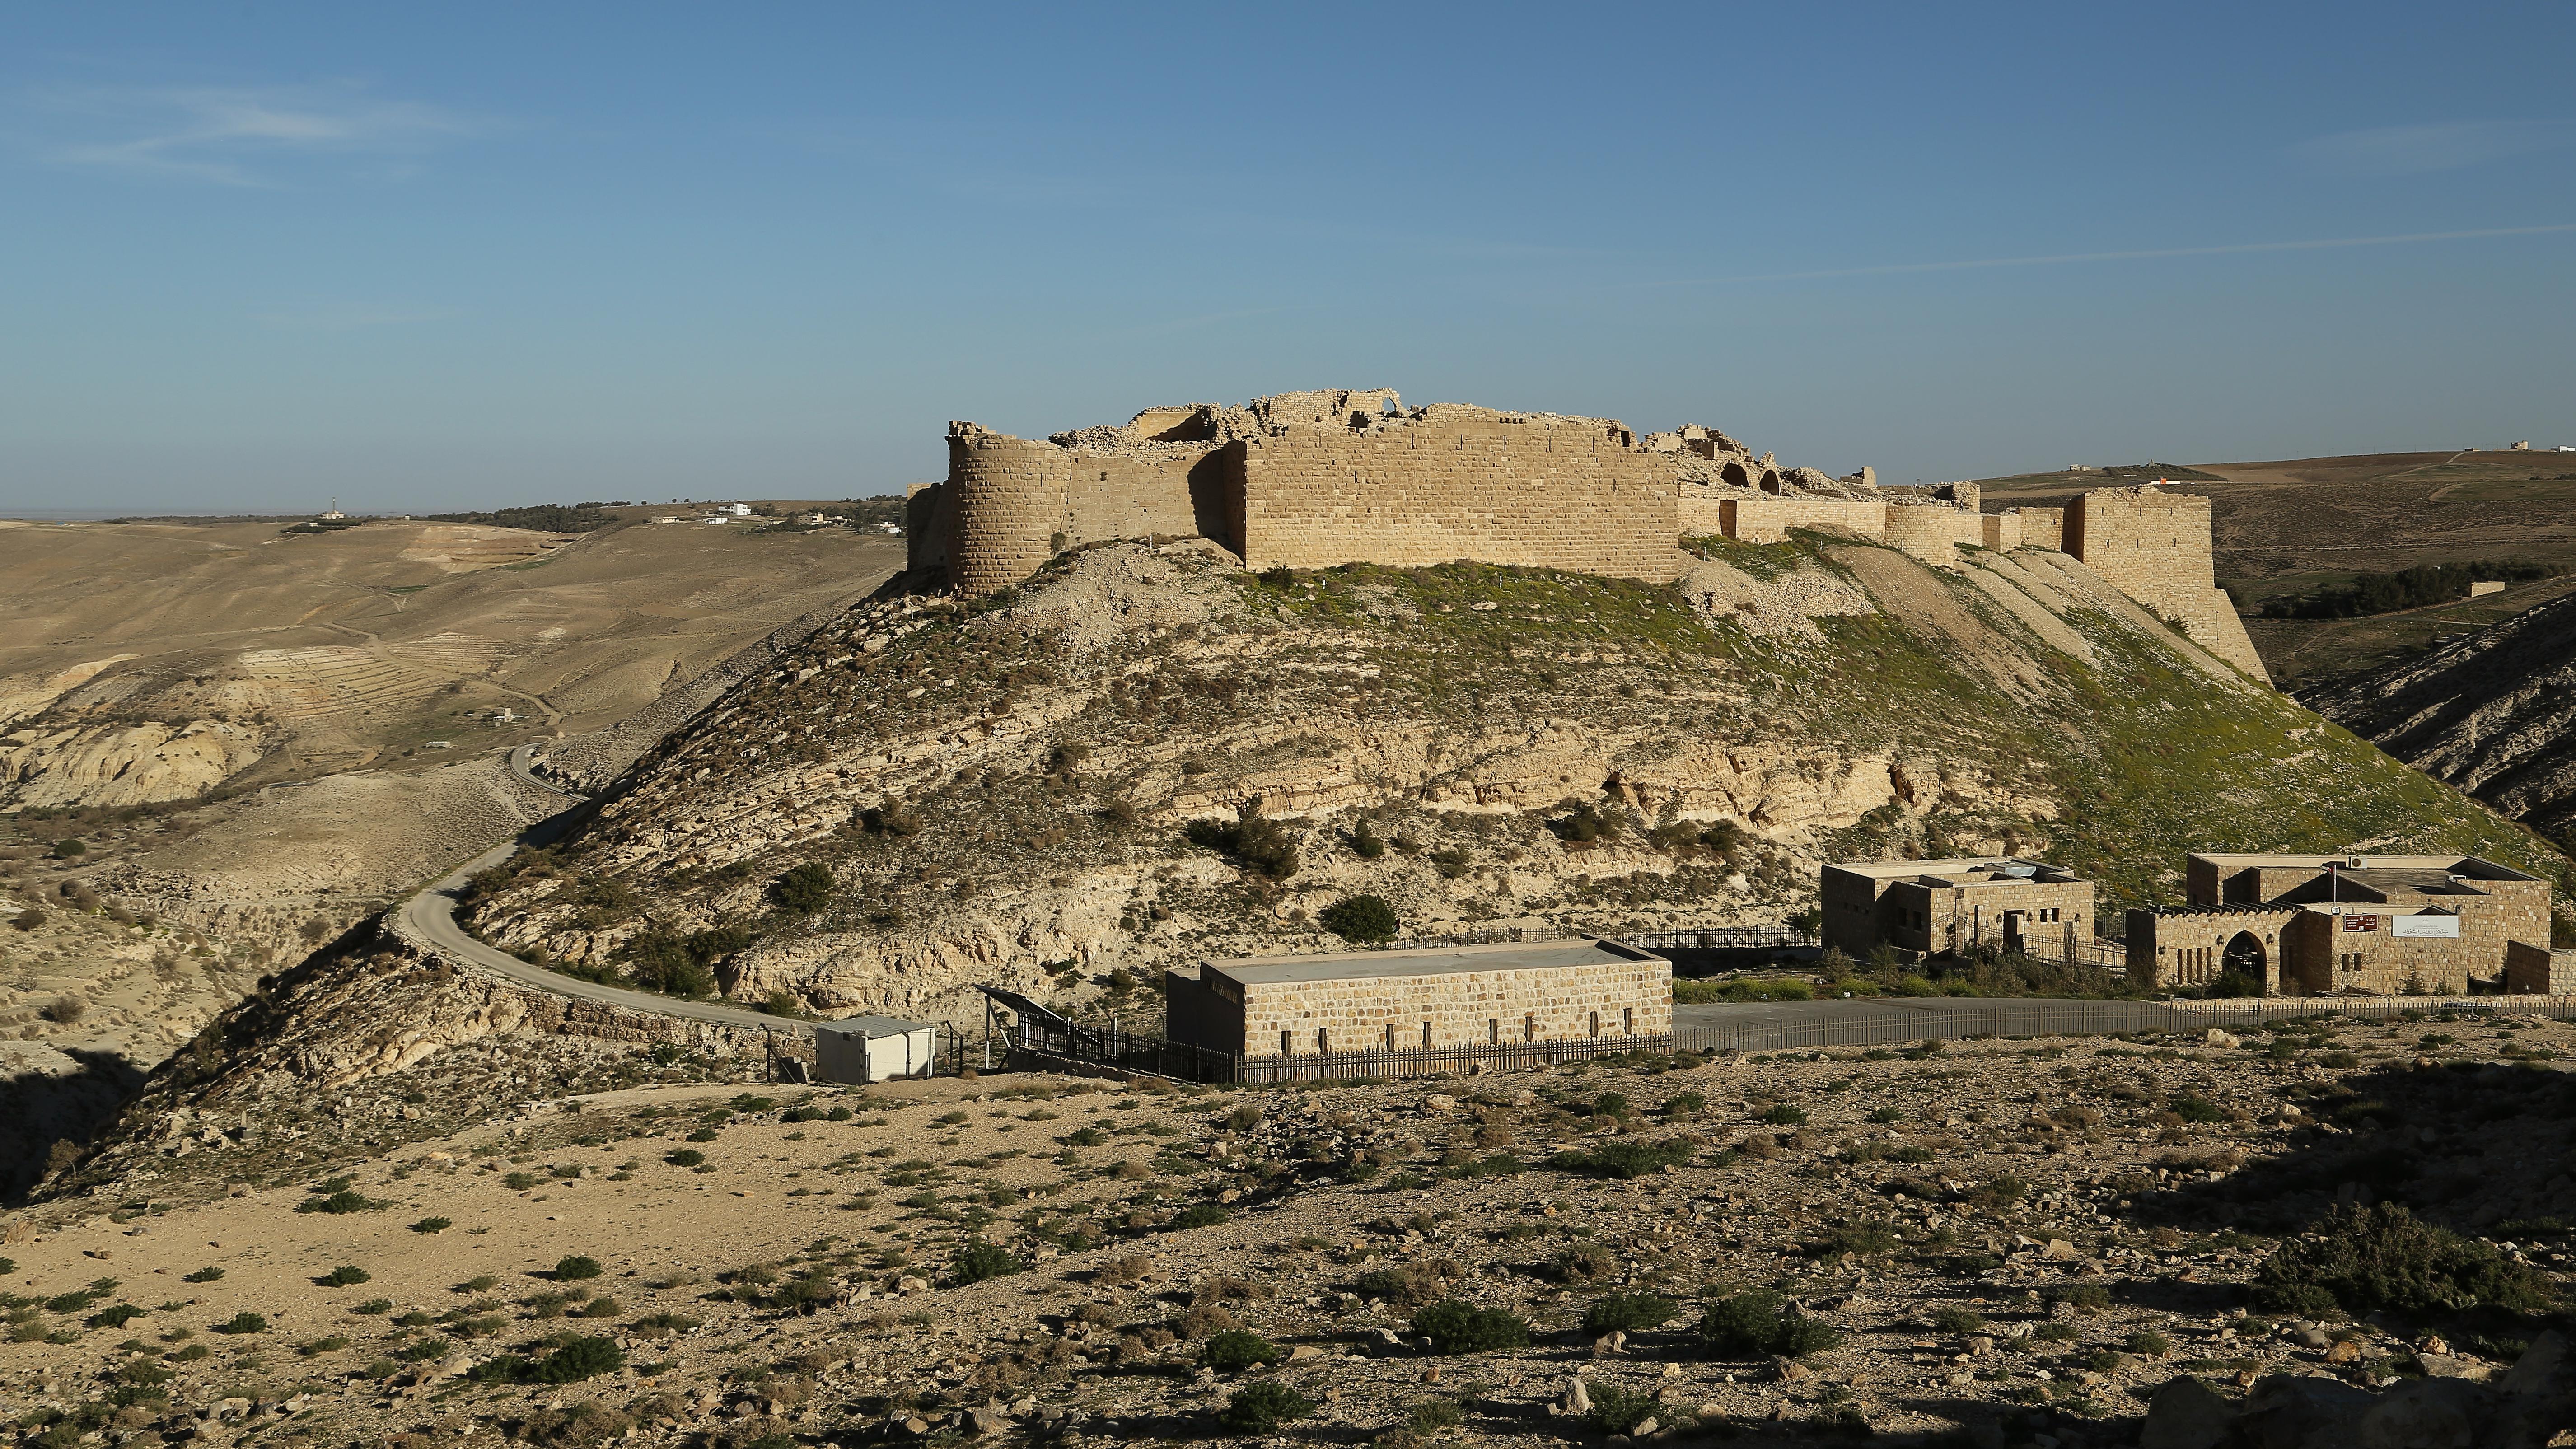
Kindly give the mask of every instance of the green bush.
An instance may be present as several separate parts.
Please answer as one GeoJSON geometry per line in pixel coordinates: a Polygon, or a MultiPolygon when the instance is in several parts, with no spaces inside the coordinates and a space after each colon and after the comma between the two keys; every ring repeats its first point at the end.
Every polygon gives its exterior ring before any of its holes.
{"type": "Polygon", "coordinates": [[[1649,1142],[1627,1138],[1606,1140],[1589,1151],[1570,1150],[1556,1154],[1548,1165],[1559,1170],[1600,1177],[1629,1180],[1688,1162],[1696,1151],[1690,1144],[1673,1138],[1649,1142]]]}
{"type": "Polygon", "coordinates": [[[1300,864],[1296,845],[1277,823],[1255,813],[1236,822],[1193,821],[1184,831],[1190,843],[1228,855],[1247,868],[1274,879],[1283,879],[1295,873],[1300,864]]]}
{"type": "Polygon", "coordinates": [[[1797,1357],[1835,1347],[1842,1336],[1828,1325],[1803,1315],[1778,1292],[1754,1290],[1727,1297],[1706,1309],[1697,1332],[1704,1349],[1721,1357],[1748,1357],[1772,1354],[1797,1357]]]}
{"type": "Polygon", "coordinates": [[[1463,1421],[1463,1414],[1458,1404],[1447,1399],[1428,1399],[1415,1402],[1406,1412],[1405,1427],[1416,1435],[1429,1436],[1441,1430],[1455,1427],[1463,1421]]]}
{"type": "Polygon", "coordinates": [[[776,877],[770,884],[770,897],[780,909],[796,914],[810,914],[829,905],[837,883],[830,867],[820,862],[807,862],[796,866],[776,877]]]}
{"type": "Polygon", "coordinates": [[[1809,1123],[1809,1114],[1802,1108],[1786,1102],[1773,1105],[1761,1114],[1757,1120],[1767,1125],[1780,1126],[1800,1126],[1809,1123]]]}
{"type": "Polygon", "coordinates": [[[1936,1331],[1957,1335],[1972,1334],[1984,1328],[1988,1322],[1980,1313],[1957,1305],[1946,1305],[1933,1313],[1928,1321],[1936,1331]]]}
{"type": "Polygon", "coordinates": [[[374,1298],[353,1306],[348,1311],[354,1314],[367,1315],[377,1315],[389,1312],[393,1305],[391,1300],[383,1298],[374,1298]]]}
{"type": "Polygon", "coordinates": [[[2316,1316],[2337,1311],[2356,1316],[2383,1309],[2408,1314],[2454,1311],[2481,1306],[2528,1314],[2550,1309],[2557,1297],[2548,1279],[2533,1269],[2513,1262],[2493,1247],[2417,1219],[2401,1204],[2382,1203],[2333,1211],[2309,1234],[2284,1245],[2259,1270],[2253,1284],[2257,1305],[2271,1311],[2316,1316]]]}
{"type": "Polygon", "coordinates": [[[313,1280],[319,1286],[334,1287],[353,1286],[370,1281],[372,1276],[366,1269],[353,1265],[342,1265],[313,1280]]]}
{"type": "Polygon", "coordinates": [[[1230,1220],[1230,1215],[1224,1207],[1211,1203],[1199,1203],[1191,1206],[1177,1215],[1169,1225],[1171,1229],[1182,1230],[1200,1228],[1224,1224],[1230,1220]]]}
{"type": "Polygon", "coordinates": [[[1415,1335],[1430,1339],[1437,1353],[1462,1354],[1526,1347],[1530,1337],[1527,1322],[1505,1310],[1480,1307],[1459,1299],[1451,1299],[1423,1308],[1413,1316],[1411,1327],[1415,1335]]]}
{"type": "Polygon", "coordinates": [[[452,1221],[444,1217],[425,1217],[410,1225],[409,1230],[418,1234],[430,1235],[442,1232],[452,1226],[452,1221]]]}
{"type": "Polygon", "coordinates": [[[694,1149],[684,1148],[675,1150],[665,1155],[663,1160],[670,1165],[687,1168],[699,1167],[708,1160],[703,1152],[694,1149]]]}
{"type": "Polygon", "coordinates": [[[1598,1337],[1614,1332],[1633,1332],[1660,1326],[1679,1313],[1679,1305],[1672,1300],[1648,1293],[1625,1293],[1606,1296],[1597,1300],[1586,1309],[1582,1322],[1583,1331],[1589,1336],[1598,1337]]]}
{"type": "Polygon", "coordinates": [[[133,1319],[144,1315],[146,1310],[129,1303],[117,1303],[85,1319],[85,1326],[92,1328],[106,1327],[121,1328],[133,1319]]]}
{"type": "Polygon", "coordinates": [[[386,1202],[367,1198],[345,1187],[325,1195],[312,1197],[297,1206],[297,1213],[349,1214],[382,1209],[390,1205],[386,1202]]]}
{"type": "Polygon", "coordinates": [[[2186,1123],[2209,1124],[2224,1120],[2226,1114],[2217,1104],[2197,1095],[2185,1094],[2175,1097],[2169,1104],[2170,1109],[2186,1123]]]}
{"type": "Polygon", "coordinates": [[[577,1336],[562,1342],[534,1365],[526,1377],[533,1382],[556,1384],[576,1382],[621,1369],[625,1363],[624,1355],[612,1339],[602,1336],[577,1336]]]}
{"type": "Polygon", "coordinates": [[[2065,1304],[2087,1313],[2101,1312],[2109,1308],[2112,1301],[2108,1287],[2098,1284],[2070,1284],[2050,1287],[2041,1293],[2043,1303],[2051,1307],[2061,1304],[2065,1304]]]}
{"type": "Polygon", "coordinates": [[[578,1281],[601,1277],[604,1268],[596,1259],[586,1256],[574,1255],[561,1258],[553,1269],[553,1277],[559,1281],[578,1281]]]}
{"type": "Polygon", "coordinates": [[[247,1310],[243,1310],[224,1322],[212,1326],[212,1331],[227,1334],[250,1334],[264,1332],[269,1328],[268,1321],[261,1315],[247,1310]]]}
{"type": "Polygon", "coordinates": [[[1217,1417],[1219,1426],[1229,1433],[1244,1436],[1268,1435],[1284,1421],[1307,1417],[1316,1410],[1314,1402],[1286,1384],[1274,1379],[1265,1379],[1236,1390],[1217,1417]]]}
{"type": "Polygon", "coordinates": [[[1661,1109],[1667,1118],[1681,1120],[1697,1117],[1707,1109],[1707,1100],[1704,1094],[1694,1091],[1685,1091],[1667,1100],[1661,1109]]]}
{"type": "Polygon", "coordinates": [[[1200,1366],[1221,1373],[1235,1373],[1254,1367],[1280,1362],[1285,1356],[1284,1351],[1256,1334],[1238,1328],[1224,1330],[1210,1336],[1202,1346],[1199,1358],[1200,1366]]]}
{"type": "Polygon", "coordinates": [[[210,1265],[182,1276],[184,1283],[206,1283],[219,1280],[225,1276],[225,1269],[219,1266],[210,1265]]]}
{"type": "Polygon", "coordinates": [[[1317,919],[1325,929],[1350,941],[1366,944],[1380,943],[1394,939],[1399,927],[1399,919],[1392,905],[1379,896],[1364,894],[1344,898],[1325,908],[1317,919]]]}
{"type": "Polygon", "coordinates": [[[1662,1412],[1659,1402],[1651,1391],[1604,1383],[1587,1386],[1592,1405],[1589,1417],[1590,1427],[1602,1434],[1628,1434],[1640,1424],[1662,1412]]]}
{"type": "Polygon", "coordinates": [[[979,1239],[971,1240],[960,1248],[952,1261],[952,1274],[958,1283],[969,1284],[1024,1271],[1027,1265],[1006,1249],[979,1239]]]}

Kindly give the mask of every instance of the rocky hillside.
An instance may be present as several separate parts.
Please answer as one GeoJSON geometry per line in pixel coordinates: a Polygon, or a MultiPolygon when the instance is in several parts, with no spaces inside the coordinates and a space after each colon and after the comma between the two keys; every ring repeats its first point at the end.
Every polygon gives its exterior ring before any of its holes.
{"type": "Polygon", "coordinates": [[[1525,925],[1625,931],[1788,918],[1811,906],[1815,863],[1838,856],[2007,850],[2050,855],[2104,877],[2116,902],[2175,896],[2184,850],[2377,845],[2469,850],[2562,874],[2568,863],[2536,838],[2213,660],[2060,553],[1970,554],[1946,570],[1872,544],[1808,537],[1765,548],[1710,541],[1679,587],[1475,565],[1244,576],[1210,553],[1115,544],[1066,556],[1020,588],[969,605],[886,596],[814,635],[636,763],[580,833],[479,883],[478,929],[524,954],[682,987],[714,975],[736,997],[788,996],[817,1010],[972,1014],[971,983],[1115,1000],[1166,962],[1208,954],[1341,947],[1316,924],[1327,905],[1365,891],[1391,900],[1409,937],[1525,925]]]}
{"type": "Polygon", "coordinates": [[[2420,658],[2355,678],[2311,696],[2310,702],[2330,717],[2379,742],[2392,753],[2557,839],[2576,831],[2576,595],[2565,595],[2420,658]]]}

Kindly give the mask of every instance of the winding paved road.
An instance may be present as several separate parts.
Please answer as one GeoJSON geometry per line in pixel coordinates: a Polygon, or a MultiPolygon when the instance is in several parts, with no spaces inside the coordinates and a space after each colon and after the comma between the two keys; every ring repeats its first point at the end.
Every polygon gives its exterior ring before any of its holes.
{"type": "Polygon", "coordinates": [[[581,797],[543,780],[532,772],[533,745],[522,745],[510,752],[509,768],[522,779],[577,803],[536,823],[512,841],[486,851],[406,900],[394,913],[395,930],[445,954],[537,989],[639,1011],[721,1024],[795,1033],[810,1031],[809,1024],[734,1007],[608,986],[536,967],[473,938],[454,919],[464,889],[472,874],[501,864],[520,848],[547,844],[565,831],[581,797]]]}

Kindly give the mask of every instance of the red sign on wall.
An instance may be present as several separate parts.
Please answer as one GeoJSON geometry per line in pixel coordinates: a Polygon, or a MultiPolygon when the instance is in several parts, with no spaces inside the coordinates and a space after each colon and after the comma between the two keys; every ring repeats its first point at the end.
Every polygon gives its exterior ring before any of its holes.
{"type": "Polygon", "coordinates": [[[2378,932],[2380,919],[2376,914],[2358,915],[2348,914],[2342,917],[2343,929],[2347,932],[2378,932]]]}

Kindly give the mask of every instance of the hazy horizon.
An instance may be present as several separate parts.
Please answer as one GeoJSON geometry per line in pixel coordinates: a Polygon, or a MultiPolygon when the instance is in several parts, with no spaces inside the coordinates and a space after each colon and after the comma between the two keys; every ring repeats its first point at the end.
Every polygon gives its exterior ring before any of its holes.
{"type": "Polygon", "coordinates": [[[2561,354],[2576,308],[2576,119],[2562,80],[2576,13],[2548,7],[1777,12],[1352,9],[891,12],[794,5],[723,15],[675,6],[450,7],[433,13],[267,4],[222,12],[99,5],[29,13],[0,62],[0,158],[21,224],[0,238],[8,406],[0,409],[0,515],[73,515],[452,511],[589,498],[866,498],[940,477],[952,417],[1028,436],[1125,418],[1145,406],[1344,385],[1499,407],[1616,416],[1643,430],[1706,422],[1790,462],[1910,482],[2142,461],[2199,462],[2576,442],[2561,354]]]}

